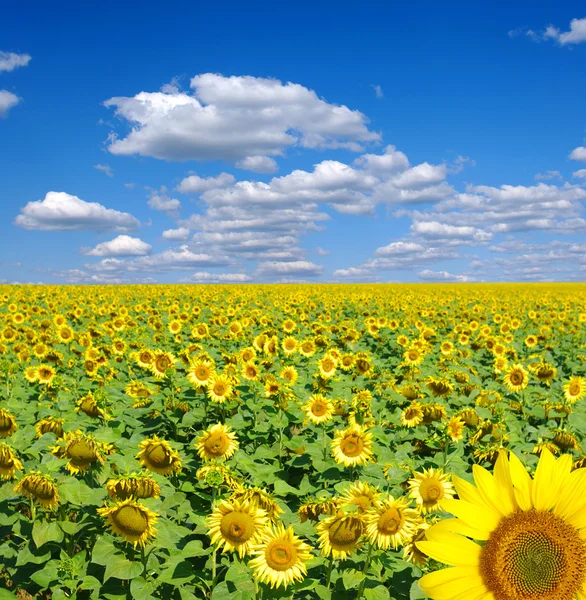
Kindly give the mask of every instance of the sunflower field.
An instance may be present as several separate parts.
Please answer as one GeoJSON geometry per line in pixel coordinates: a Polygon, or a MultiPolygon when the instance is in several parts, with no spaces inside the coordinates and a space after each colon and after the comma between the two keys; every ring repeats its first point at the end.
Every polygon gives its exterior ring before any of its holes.
{"type": "Polygon", "coordinates": [[[586,284],[476,285],[0,286],[0,599],[64,599],[267,600],[271,599],[466,600],[586,600],[586,284]]]}

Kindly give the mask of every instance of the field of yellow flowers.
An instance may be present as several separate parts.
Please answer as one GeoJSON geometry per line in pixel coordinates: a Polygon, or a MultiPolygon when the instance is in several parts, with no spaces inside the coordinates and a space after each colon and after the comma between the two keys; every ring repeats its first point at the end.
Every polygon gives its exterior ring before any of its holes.
{"type": "Polygon", "coordinates": [[[489,285],[480,285],[72,286],[0,286],[0,598],[220,600],[317,599],[556,600],[586,599],[586,376],[586,284],[489,285]]]}

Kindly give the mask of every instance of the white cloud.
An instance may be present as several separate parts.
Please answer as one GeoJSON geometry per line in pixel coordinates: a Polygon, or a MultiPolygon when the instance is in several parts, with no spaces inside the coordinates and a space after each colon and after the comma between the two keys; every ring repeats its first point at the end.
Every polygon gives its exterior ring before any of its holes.
{"type": "Polygon", "coordinates": [[[403,153],[396,150],[395,146],[389,145],[385,147],[383,154],[365,154],[355,159],[353,164],[358,167],[363,169],[376,177],[387,177],[394,173],[408,169],[410,165],[407,156],[403,153]]]}
{"type": "Polygon", "coordinates": [[[586,148],[585,146],[581,146],[576,148],[570,153],[570,159],[578,161],[586,161],[586,148]]]}
{"type": "Polygon", "coordinates": [[[396,256],[407,255],[424,251],[424,247],[418,243],[399,241],[397,242],[393,242],[386,246],[378,248],[374,253],[378,256],[396,256]]]}
{"type": "Polygon", "coordinates": [[[290,276],[315,276],[320,275],[323,271],[323,267],[309,261],[303,261],[264,261],[259,264],[257,272],[261,276],[273,276],[277,275],[290,276]]]}
{"type": "Polygon", "coordinates": [[[435,221],[414,221],[411,226],[411,231],[426,238],[445,239],[472,239],[478,241],[487,241],[493,238],[492,233],[469,226],[455,226],[442,223],[435,221]]]}
{"type": "Polygon", "coordinates": [[[167,195],[167,188],[163,185],[159,191],[151,189],[149,191],[149,198],[147,202],[148,206],[156,210],[164,212],[172,216],[177,216],[178,212],[181,207],[181,202],[177,199],[172,198],[167,195]]]}
{"type": "Polygon", "coordinates": [[[163,231],[162,235],[163,239],[170,241],[183,241],[187,240],[190,234],[190,230],[184,227],[181,227],[177,229],[171,229],[163,231]]]}
{"type": "Polygon", "coordinates": [[[265,156],[250,156],[238,161],[237,161],[235,166],[240,169],[247,170],[258,173],[275,173],[278,169],[277,162],[272,158],[265,156]]]}
{"type": "Polygon", "coordinates": [[[141,223],[130,214],[107,208],[96,202],[86,202],[77,197],[64,192],[51,192],[47,193],[43,200],[31,202],[21,209],[21,214],[16,217],[14,224],[29,230],[86,230],[105,231],[109,230],[123,232],[137,228],[141,223]]]}
{"type": "Polygon", "coordinates": [[[440,281],[463,282],[467,282],[472,280],[468,277],[463,275],[452,274],[446,271],[432,271],[427,269],[418,273],[418,277],[422,280],[429,281],[440,281]]]}
{"type": "Polygon", "coordinates": [[[109,165],[105,164],[98,164],[94,165],[94,168],[102,172],[109,177],[113,177],[114,174],[112,169],[109,165]]]}
{"type": "Polygon", "coordinates": [[[437,184],[445,180],[447,172],[447,165],[434,165],[424,162],[401,173],[391,179],[391,183],[396,187],[401,189],[410,188],[415,188],[424,187],[437,184]]]}
{"type": "Polygon", "coordinates": [[[539,181],[540,180],[562,179],[562,176],[559,170],[549,170],[544,173],[539,173],[535,175],[535,179],[539,181]]]}
{"type": "Polygon", "coordinates": [[[328,103],[303,86],[289,82],[283,85],[280,80],[241,76],[225,77],[219,74],[207,73],[193,77],[190,84],[194,91],[192,96],[167,88],[167,92],[141,92],[133,97],[114,97],[103,103],[107,107],[114,107],[117,115],[132,125],[132,129],[124,139],[112,136],[108,148],[111,153],[121,155],[136,154],[169,160],[225,160],[233,162],[253,156],[281,156],[287,147],[298,145],[307,148],[344,148],[356,151],[362,151],[361,143],[380,141],[380,134],[368,130],[366,117],[359,111],[328,103]]]}
{"type": "Polygon", "coordinates": [[[331,251],[324,249],[320,247],[316,247],[315,250],[316,253],[321,256],[326,256],[331,254],[331,251]]]}
{"type": "Polygon", "coordinates": [[[562,45],[575,44],[586,42],[586,18],[573,18],[570,23],[570,31],[562,32],[557,28],[551,25],[547,27],[543,37],[553,39],[562,45]]]}
{"type": "Polygon", "coordinates": [[[206,272],[197,272],[189,277],[181,280],[182,283],[246,283],[252,281],[252,277],[243,273],[226,273],[218,274],[206,272]]]}
{"type": "Polygon", "coordinates": [[[151,253],[152,246],[137,238],[126,235],[120,235],[112,240],[100,243],[94,248],[83,253],[89,256],[98,256],[102,257],[111,256],[141,256],[151,253]]]}
{"type": "Polygon", "coordinates": [[[15,106],[20,102],[20,98],[14,94],[6,90],[0,90],[0,116],[3,117],[7,116],[9,110],[15,106]]]}
{"type": "Polygon", "coordinates": [[[128,189],[134,189],[136,184],[134,182],[130,182],[128,183],[124,183],[124,187],[128,189]]]}
{"type": "Polygon", "coordinates": [[[26,67],[31,59],[31,56],[27,54],[19,54],[10,52],[6,52],[0,51],[0,72],[4,71],[9,72],[19,67],[26,67]]]}
{"type": "Polygon", "coordinates": [[[177,188],[178,191],[184,194],[194,193],[195,194],[200,194],[210,190],[227,187],[233,185],[235,181],[234,175],[223,172],[216,177],[211,177],[203,178],[196,175],[192,175],[183,179],[177,188]]]}
{"type": "Polygon", "coordinates": [[[572,173],[572,177],[582,179],[586,179],[586,169],[581,169],[572,173]]]}
{"type": "Polygon", "coordinates": [[[174,248],[166,250],[160,253],[142,257],[134,260],[127,264],[127,269],[131,271],[153,271],[188,270],[200,267],[225,266],[232,262],[227,257],[212,255],[206,252],[196,253],[192,252],[187,245],[183,245],[178,248],[174,248]]]}
{"type": "Polygon", "coordinates": [[[384,95],[381,86],[377,84],[371,84],[371,86],[374,89],[376,97],[380,99],[384,97],[384,95]]]}

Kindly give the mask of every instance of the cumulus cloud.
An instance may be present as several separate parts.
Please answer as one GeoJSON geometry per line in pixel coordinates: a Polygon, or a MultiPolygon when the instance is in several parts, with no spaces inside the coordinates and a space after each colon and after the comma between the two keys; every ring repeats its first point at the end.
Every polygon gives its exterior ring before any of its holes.
{"type": "Polygon", "coordinates": [[[244,273],[224,273],[218,274],[207,272],[197,272],[189,277],[181,280],[182,283],[246,283],[252,281],[252,277],[244,273]]]}
{"type": "Polygon", "coordinates": [[[152,249],[151,245],[137,238],[126,235],[119,235],[119,236],[107,242],[102,242],[92,249],[82,252],[89,256],[98,256],[102,257],[111,256],[142,256],[150,253],[152,249]]]}
{"type": "Polygon", "coordinates": [[[158,211],[164,212],[172,216],[177,216],[178,212],[181,207],[181,202],[177,199],[172,198],[167,195],[167,188],[163,185],[160,190],[160,191],[149,189],[149,198],[147,202],[148,206],[158,211]]]}
{"type": "Polygon", "coordinates": [[[316,247],[315,250],[316,253],[321,256],[326,256],[331,254],[332,253],[328,250],[324,249],[320,247],[316,247]]]}
{"type": "Polygon", "coordinates": [[[586,161],[586,146],[582,146],[575,148],[570,154],[570,159],[578,161],[586,161]]]}
{"type": "Polygon", "coordinates": [[[573,18],[570,23],[570,30],[563,32],[552,25],[547,27],[543,37],[555,40],[561,45],[576,44],[586,42],[586,18],[573,18]]]}
{"type": "Polygon", "coordinates": [[[216,177],[211,177],[203,178],[196,175],[192,175],[183,179],[177,188],[178,191],[184,194],[200,194],[210,190],[228,187],[234,184],[235,180],[234,175],[223,172],[216,177]]]}
{"type": "Polygon", "coordinates": [[[142,271],[148,271],[161,272],[177,270],[189,270],[200,267],[225,266],[229,265],[232,261],[224,256],[216,256],[206,252],[194,253],[187,245],[183,245],[177,248],[172,248],[159,253],[146,256],[136,259],[126,265],[127,269],[131,271],[141,270],[142,271]]]}
{"type": "Polygon", "coordinates": [[[424,187],[440,183],[446,178],[447,170],[446,165],[433,165],[426,162],[411,168],[392,178],[391,183],[399,189],[424,187]]]}
{"type": "Polygon", "coordinates": [[[414,221],[411,226],[411,231],[416,234],[427,238],[446,239],[473,239],[477,241],[487,241],[493,238],[492,233],[469,226],[455,226],[442,223],[435,221],[414,221]]]}
{"type": "Polygon", "coordinates": [[[31,56],[27,54],[21,54],[10,52],[6,52],[0,51],[0,72],[9,72],[19,67],[23,67],[27,66],[31,59],[31,56]]]}
{"type": "Polygon", "coordinates": [[[581,169],[572,173],[572,177],[580,179],[586,179],[586,169],[581,169]]]}
{"type": "Polygon", "coordinates": [[[20,98],[11,92],[4,90],[0,90],[0,117],[6,117],[9,110],[15,106],[20,102],[20,98]]]}
{"type": "Polygon", "coordinates": [[[416,243],[410,242],[399,241],[397,242],[393,242],[386,246],[378,248],[375,252],[376,256],[394,256],[409,255],[415,253],[423,252],[425,248],[421,245],[416,243]]]}
{"type": "Polygon", "coordinates": [[[170,241],[183,241],[187,240],[190,234],[190,230],[184,227],[181,227],[177,229],[171,229],[163,231],[162,235],[163,239],[170,241]]]}
{"type": "Polygon", "coordinates": [[[273,276],[277,275],[290,276],[315,276],[320,275],[323,271],[323,267],[309,261],[300,260],[298,261],[263,261],[258,265],[257,274],[260,276],[273,276]]]}
{"type": "Polygon", "coordinates": [[[364,170],[377,177],[386,177],[394,173],[408,169],[410,165],[407,156],[403,153],[397,150],[392,144],[385,147],[383,154],[364,154],[354,160],[354,165],[364,170]]]}
{"type": "Polygon", "coordinates": [[[139,221],[130,214],[107,208],[96,202],[87,202],[69,193],[52,191],[47,193],[44,199],[27,203],[21,210],[21,214],[16,217],[14,224],[29,230],[72,230],[117,231],[124,232],[135,229],[140,225],[139,221]]]}
{"type": "Polygon", "coordinates": [[[544,173],[539,173],[535,175],[535,179],[539,181],[540,180],[562,179],[562,176],[559,170],[549,170],[544,173]]]}
{"type": "Polygon", "coordinates": [[[236,76],[226,77],[219,74],[207,73],[193,77],[190,84],[194,95],[179,92],[176,87],[159,92],[141,92],[133,97],[112,97],[103,104],[107,107],[113,107],[118,116],[133,127],[124,139],[112,135],[108,148],[111,153],[119,155],[140,155],[175,161],[198,160],[225,160],[233,162],[256,156],[272,157],[282,155],[286,148],[293,146],[321,149],[328,148],[344,148],[354,151],[361,151],[364,143],[380,141],[381,135],[368,129],[368,119],[359,111],[328,103],[317,96],[315,92],[299,84],[249,76],[236,76]]]}
{"type": "Polygon", "coordinates": [[[112,169],[109,165],[105,164],[98,164],[94,165],[94,168],[102,172],[109,177],[113,177],[114,174],[112,169]]]}
{"type": "Polygon", "coordinates": [[[272,158],[265,156],[251,156],[236,162],[236,167],[245,170],[247,170],[258,173],[275,173],[278,169],[277,162],[272,158]]]}
{"type": "Polygon", "coordinates": [[[472,281],[468,276],[462,275],[453,274],[446,271],[434,271],[426,269],[418,273],[418,277],[422,280],[427,281],[436,281],[434,282],[442,281],[459,282],[463,282],[472,281]]]}

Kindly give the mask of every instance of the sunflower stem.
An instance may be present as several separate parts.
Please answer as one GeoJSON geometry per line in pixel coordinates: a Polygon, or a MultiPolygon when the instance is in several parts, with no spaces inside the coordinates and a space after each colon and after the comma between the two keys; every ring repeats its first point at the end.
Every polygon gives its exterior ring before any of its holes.
{"type": "Polygon", "coordinates": [[[327,573],[326,580],[326,586],[329,590],[330,587],[332,570],[333,568],[333,552],[330,554],[327,573]]]}
{"type": "Polygon", "coordinates": [[[323,457],[324,463],[327,459],[327,439],[325,429],[322,425],[323,450],[323,457]]]}
{"type": "Polygon", "coordinates": [[[34,501],[31,497],[30,502],[31,522],[34,523],[36,518],[36,508],[34,504],[34,501]]]}
{"type": "Polygon", "coordinates": [[[363,576],[363,579],[360,585],[357,596],[356,595],[357,600],[361,600],[359,599],[363,597],[366,581],[366,575],[370,566],[371,559],[373,547],[373,543],[370,543],[367,555],[362,572],[363,576]]]}

